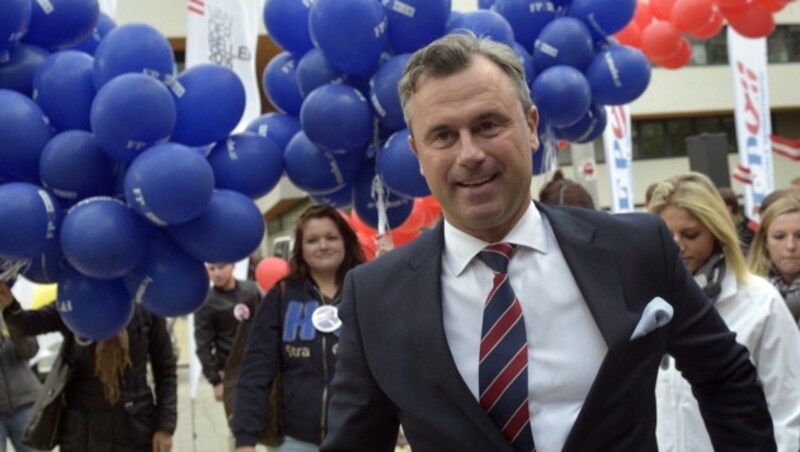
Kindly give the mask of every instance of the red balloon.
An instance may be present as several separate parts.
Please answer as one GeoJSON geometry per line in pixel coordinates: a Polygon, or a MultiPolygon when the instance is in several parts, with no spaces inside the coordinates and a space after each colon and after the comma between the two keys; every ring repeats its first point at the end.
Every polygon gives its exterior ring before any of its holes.
{"type": "Polygon", "coordinates": [[[691,47],[688,41],[684,38],[680,38],[678,49],[674,54],[667,58],[653,61],[660,66],[667,69],[679,69],[687,65],[691,59],[692,55],[691,47]]]}
{"type": "Polygon", "coordinates": [[[257,264],[256,271],[256,279],[258,284],[264,292],[268,291],[282,278],[288,274],[289,270],[289,265],[285,260],[277,257],[268,257],[263,259],[257,264]]]}
{"type": "Polygon", "coordinates": [[[641,42],[641,49],[650,60],[654,62],[667,59],[673,56],[677,51],[682,39],[680,34],[676,27],[670,22],[662,21],[657,21],[652,23],[642,31],[641,42]]]}
{"type": "Polygon", "coordinates": [[[353,224],[350,215],[346,212],[340,209],[337,209],[337,211],[342,218],[348,225],[352,230],[353,228],[353,224]]]}
{"type": "Polygon", "coordinates": [[[428,222],[424,226],[430,226],[438,221],[442,213],[442,207],[438,201],[433,195],[429,195],[429,196],[422,198],[420,202],[425,208],[428,213],[429,217],[428,222]]]}
{"type": "Polygon", "coordinates": [[[721,11],[717,8],[707,24],[703,27],[688,34],[697,39],[704,40],[709,39],[719,33],[724,24],[724,17],[721,11]]]}
{"type": "Polygon", "coordinates": [[[718,0],[720,7],[725,8],[737,8],[745,6],[751,1],[749,0],[718,0]]]}
{"type": "Polygon", "coordinates": [[[772,13],[776,13],[782,10],[789,2],[785,0],[756,0],[756,3],[758,3],[766,9],[772,13]]]}
{"type": "Polygon", "coordinates": [[[650,6],[652,13],[655,18],[667,21],[671,20],[671,15],[673,6],[676,0],[650,0],[650,6]]]}
{"type": "Polygon", "coordinates": [[[630,21],[628,25],[619,32],[613,36],[621,45],[625,45],[633,47],[639,48],[641,43],[641,32],[639,27],[634,21],[630,21]]]}
{"type": "Polygon", "coordinates": [[[650,5],[647,1],[643,0],[638,0],[633,20],[638,26],[641,31],[648,26],[653,20],[653,14],[650,5]]]}
{"type": "Polygon", "coordinates": [[[374,259],[377,252],[377,244],[373,236],[363,231],[356,231],[357,236],[363,253],[366,260],[370,261],[374,259]]]}
{"type": "Polygon", "coordinates": [[[752,3],[744,7],[738,8],[723,8],[723,13],[727,19],[729,24],[736,31],[743,36],[751,38],[759,38],[768,36],[775,30],[775,22],[772,13],[760,4],[752,3]]]}
{"type": "Polygon", "coordinates": [[[420,231],[405,231],[396,229],[390,232],[395,248],[402,246],[414,240],[420,235],[420,231]]]}
{"type": "Polygon", "coordinates": [[[714,14],[715,9],[715,3],[711,0],[677,0],[673,6],[671,15],[673,23],[677,29],[686,32],[692,32],[704,27],[711,19],[714,14]]]}
{"type": "Polygon", "coordinates": [[[421,198],[415,198],[413,207],[411,213],[404,223],[395,229],[407,232],[418,232],[420,228],[427,225],[430,221],[430,216],[426,208],[422,203],[421,198]]]}
{"type": "Polygon", "coordinates": [[[360,219],[355,210],[351,211],[351,224],[354,231],[359,232],[363,232],[370,236],[374,236],[378,234],[378,231],[365,223],[360,219]]]}

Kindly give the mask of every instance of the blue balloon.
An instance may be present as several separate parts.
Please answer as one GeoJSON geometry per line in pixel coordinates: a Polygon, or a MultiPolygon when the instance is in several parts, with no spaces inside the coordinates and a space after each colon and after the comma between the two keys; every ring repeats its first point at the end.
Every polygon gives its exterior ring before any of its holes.
{"type": "Polygon", "coordinates": [[[513,46],[514,51],[517,55],[518,59],[522,65],[525,73],[526,79],[528,84],[532,83],[536,76],[536,71],[535,66],[532,55],[519,44],[515,42],[513,46]]]}
{"type": "Polygon", "coordinates": [[[118,75],[129,73],[145,73],[164,81],[171,77],[174,71],[174,57],[171,45],[165,36],[150,25],[138,23],[131,23],[114,28],[105,36],[95,50],[95,62],[93,70],[93,77],[96,89],[100,89],[103,85],[118,75]]]}
{"type": "Polygon", "coordinates": [[[263,15],[264,24],[270,37],[283,49],[295,55],[301,56],[313,47],[309,31],[309,22],[310,2],[306,0],[267,0],[264,6],[263,15]]]}
{"type": "Polygon", "coordinates": [[[405,122],[397,87],[406,64],[412,55],[409,54],[401,54],[393,57],[380,67],[370,81],[370,100],[374,109],[378,114],[380,122],[386,127],[391,130],[399,130],[405,128],[405,122]]]}
{"type": "Polygon", "coordinates": [[[557,162],[558,158],[558,146],[555,134],[552,128],[541,121],[537,127],[537,132],[539,140],[539,146],[532,155],[532,175],[538,175],[546,173],[552,169],[557,162]]]}
{"type": "Polygon", "coordinates": [[[413,52],[423,47],[444,34],[451,9],[451,0],[388,0],[382,2],[388,22],[388,40],[396,52],[413,52]]]}
{"type": "Polygon", "coordinates": [[[281,112],[272,112],[261,116],[252,121],[247,127],[245,131],[254,133],[272,140],[283,153],[288,143],[296,133],[302,129],[298,119],[281,112]]]}
{"type": "Polygon", "coordinates": [[[593,40],[587,27],[579,20],[569,17],[561,17],[551,22],[544,27],[535,42],[533,54],[536,67],[539,71],[558,65],[567,65],[582,71],[591,63],[594,53],[593,40]]]}
{"type": "Polygon", "coordinates": [[[563,128],[556,128],[554,131],[557,137],[561,139],[576,143],[587,143],[593,141],[601,136],[607,124],[607,116],[605,108],[601,105],[594,103],[589,109],[585,115],[574,125],[563,128]]]}
{"type": "Polygon", "coordinates": [[[19,182],[10,182],[0,185],[0,240],[0,258],[7,259],[33,259],[58,245],[58,231],[61,226],[62,218],[62,212],[59,204],[47,191],[38,186],[32,184],[19,182]]]}
{"type": "Polygon", "coordinates": [[[262,83],[264,91],[270,102],[276,109],[293,116],[297,116],[299,114],[303,99],[298,87],[296,70],[297,62],[290,53],[284,52],[272,58],[267,65],[263,73],[262,83]]]}
{"type": "Polygon", "coordinates": [[[69,49],[74,50],[81,51],[90,55],[94,56],[96,50],[99,44],[106,35],[117,26],[116,22],[109,16],[101,11],[96,25],[91,33],[82,41],[69,48],[69,49]]]}
{"type": "Polygon", "coordinates": [[[60,241],[63,253],[68,263],[83,274],[98,279],[112,279],[121,277],[135,268],[143,257],[148,231],[145,224],[131,210],[124,202],[112,198],[96,197],[83,200],[70,209],[64,217],[60,233],[60,241]]]}
{"type": "Polygon", "coordinates": [[[365,146],[368,141],[372,136],[373,128],[373,118],[369,105],[363,95],[355,88],[345,85],[327,84],[316,89],[308,95],[303,103],[300,114],[300,119],[302,127],[309,139],[318,146],[335,153],[342,153],[365,146]]]}
{"type": "Polygon", "coordinates": [[[517,43],[530,52],[533,48],[534,43],[540,32],[545,26],[556,18],[557,9],[554,3],[549,0],[497,0],[494,6],[494,10],[505,18],[511,26],[517,43]]]}
{"type": "Polygon", "coordinates": [[[249,256],[260,244],[264,236],[264,220],[258,208],[251,199],[240,193],[230,190],[218,189],[213,192],[211,201],[206,209],[195,219],[184,224],[167,226],[173,239],[190,255],[203,262],[235,262],[249,256]]]}
{"type": "Polygon", "coordinates": [[[478,5],[479,9],[490,9],[496,2],[496,0],[478,0],[478,5]]]}
{"type": "Polygon", "coordinates": [[[177,114],[175,126],[170,140],[191,146],[198,146],[221,140],[228,136],[239,122],[245,110],[246,96],[244,85],[236,74],[230,69],[214,64],[200,64],[185,71],[177,79],[176,84],[172,85],[172,91],[175,95],[175,101],[177,114]]]}
{"type": "Polygon", "coordinates": [[[46,2],[34,1],[28,30],[24,37],[24,41],[51,50],[66,48],[81,41],[90,34],[98,21],[99,7],[97,0],[50,0],[46,2]]]}
{"type": "Polygon", "coordinates": [[[172,96],[164,84],[149,76],[141,74],[123,74],[106,83],[97,93],[92,105],[90,115],[91,128],[102,148],[113,158],[120,161],[130,162],[143,150],[170,137],[176,122],[176,107],[172,96]]]}
{"type": "Polygon", "coordinates": [[[35,90],[34,100],[42,109],[53,127],[59,131],[74,129],[90,130],[90,109],[96,93],[92,77],[93,58],[85,53],[72,50],[54,52],[35,72],[33,83],[35,90]]]}
{"type": "Polygon", "coordinates": [[[124,277],[124,283],[135,302],[154,314],[164,317],[176,317],[191,313],[202,305],[208,292],[209,282],[208,273],[203,262],[192,257],[181,248],[164,232],[158,232],[149,242],[145,256],[139,266],[133,271],[124,277]]]}
{"type": "Polygon", "coordinates": [[[382,150],[378,155],[377,164],[377,170],[386,186],[392,191],[398,194],[409,197],[423,197],[431,194],[429,187],[421,173],[418,159],[412,151],[408,142],[409,133],[406,128],[392,135],[386,142],[382,150]]]}
{"type": "Polygon", "coordinates": [[[569,16],[577,18],[587,25],[595,36],[604,37],[612,35],[623,29],[633,18],[637,5],[637,0],[572,0],[571,5],[568,12],[569,16]]]}
{"type": "Polygon", "coordinates": [[[415,201],[411,198],[403,197],[393,193],[380,181],[380,177],[376,174],[374,160],[365,163],[356,178],[353,191],[353,201],[354,209],[362,221],[371,227],[377,229],[379,216],[378,209],[378,200],[381,192],[383,192],[385,203],[388,226],[392,229],[403,224],[409,217],[415,201]]]}
{"type": "Polygon", "coordinates": [[[0,176],[9,180],[16,180],[35,183],[39,183],[39,162],[42,150],[52,136],[52,132],[40,107],[27,97],[14,91],[0,89],[0,148],[0,176]]]}
{"type": "Polygon", "coordinates": [[[312,194],[327,194],[341,189],[346,185],[352,183],[361,166],[364,155],[364,151],[354,151],[343,154],[333,154],[325,151],[313,144],[304,132],[299,132],[290,141],[284,154],[284,158],[286,173],[291,182],[298,188],[312,194]]]}
{"type": "Polygon", "coordinates": [[[257,199],[266,194],[276,187],[284,173],[283,153],[273,141],[252,133],[234,134],[227,140],[218,143],[207,158],[213,170],[217,188],[235,190],[253,199],[257,199]]]}
{"type": "Polygon", "coordinates": [[[52,246],[42,254],[32,259],[30,264],[22,273],[25,278],[33,282],[40,284],[49,284],[56,283],[62,272],[65,267],[65,262],[63,255],[59,246],[52,246]]]}
{"type": "Polygon", "coordinates": [[[133,314],[135,308],[132,298],[121,279],[102,280],[89,277],[80,273],[77,270],[67,267],[58,280],[56,307],[65,325],[78,337],[89,340],[100,341],[109,339],[115,336],[125,329],[133,314]]]}
{"type": "Polygon", "coordinates": [[[591,87],[595,102],[606,105],[620,105],[630,103],[639,97],[646,89],[650,82],[651,70],[651,64],[641,51],[632,47],[624,46],[612,46],[609,50],[599,53],[594,59],[586,71],[586,75],[591,87]]]}
{"type": "Polygon", "coordinates": [[[57,197],[73,203],[88,197],[106,195],[110,195],[114,181],[114,162],[100,147],[95,138],[91,133],[81,130],[69,130],[53,137],[43,149],[40,162],[40,175],[43,186],[49,190],[57,197]]]}
{"type": "Polygon", "coordinates": [[[353,188],[351,184],[346,184],[341,188],[331,193],[314,195],[309,195],[312,201],[316,203],[342,209],[346,208],[352,205],[352,192],[353,188]]]}
{"type": "Polygon", "coordinates": [[[215,184],[214,174],[210,164],[204,157],[188,147],[174,143],[165,143],[148,148],[132,162],[125,175],[125,197],[134,211],[158,226],[184,223],[198,217],[207,206],[210,201],[215,184]]]}
{"type": "Polygon", "coordinates": [[[299,91],[304,98],[312,91],[319,86],[331,83],[342,83],[347,79],[347,75],[327,60],[319,49],[314,48],[306,53],[298,62],[296,70],[297,83],[299,91]]]}
{"type": "Polygon", "coordinates": [[[459,30],[469,30],[479,37],[487,37],[495,41],[507,44],[508,46],[512,46],[515,41],[514,32],[511,26],[505,18],[499,14],[491,10],[480,9],[475,11],[467,12],[452,21],[448,24],[447,31],[449,33],[459,32],[459,30]]]}
{"type": "Polygon", "coordinates": [[[32,97],[34,93],[33,83],[35,71],[49,56],[51,53],[37,46],[26,44],[19,44],[10,50],[8,61],[0,64],[0,89],[6,89],[16,91],[28,97],[32,97]]]}
{"type": "Polygon", "coordinates": [[[16,45],[22,37],[27,32],[32,10],[32,2],[29,0],[5,0],[0,3],[0,57],[8,50],[16,45]]]}
{"type": "Polygon", "coordinates": [[[321,50],[327,59],[346,73],[359,76],[369,75],[377,68],[380,56],[387,42],[387,19],[381,4],[374,0],[316,0],[311,7],[309,17],[309,29],[312,41],[317,48],[321,50]]]}
{"type": "Polygon", "coordinates": [[[592,95],[590,85],[583,73],[572,67],[558,65],[545,70],[538,75],[533,84],[532,97],[538,109],[542,122],[555,127],[565,127],[575,124],[588,110],[591,103],[592,95]]]}

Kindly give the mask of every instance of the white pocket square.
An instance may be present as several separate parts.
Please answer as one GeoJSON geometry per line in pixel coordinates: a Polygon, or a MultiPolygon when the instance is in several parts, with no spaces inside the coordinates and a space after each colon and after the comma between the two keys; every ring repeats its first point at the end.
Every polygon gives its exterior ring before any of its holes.
{"type": "Polygon", "coordinates": [[[660,297],[655,297],[646,305],[641,317],[632,334],[629,340],[634,340],[643,337],[656,329],[665,325],[671,321],[674,312],[672,306],[660,297]]]}

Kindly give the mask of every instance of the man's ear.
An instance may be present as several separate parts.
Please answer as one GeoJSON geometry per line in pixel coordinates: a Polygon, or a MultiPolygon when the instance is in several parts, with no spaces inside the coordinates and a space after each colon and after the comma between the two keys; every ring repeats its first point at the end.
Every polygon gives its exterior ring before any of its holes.
{"type": "MultiPolygon", "coordinates": [[[[417,157],[417,158],[419,162],[419,151],[417,147],[416,143],[411,133],[409,133],[408,139],[408,143],[414,155],[417,157]]],[[[420,174],[424,176],[424,172],[422,168],[421,161],[420,163],[420,174]]]]}
{"type": "Polygon", "coordinates": [[[528,115],[527,119],[530,130],[530,134],[531,146],[532,152],[535,152],[539,147],[538,127],[539,119],[538,111],[536,107],[532,106],[528,115]]]}

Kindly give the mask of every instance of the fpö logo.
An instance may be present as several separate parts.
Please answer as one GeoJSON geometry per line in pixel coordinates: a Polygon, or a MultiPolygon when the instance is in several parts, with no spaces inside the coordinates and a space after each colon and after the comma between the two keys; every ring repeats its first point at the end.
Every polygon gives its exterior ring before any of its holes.
{"type": "Polygon", "coordinates": [[[741,88],[741,119],[737,120],[742,124],[744,133],[745,165],[751,172],[753,182],[751,186],[753,191],[753,201],[755,205],[759,205],[767,194],[768,189],[764,175],[766,163],[765,156],[767,144],[764,138],[765,134],[764,127],[764,111],[762,99],[763,74],[758,73],[742,61],[736,61],[735,83],[739,84],[741,88]]]}
{"type": "Polygon", "coordinates": [[[624,105],[609,107],[610,125],[612,136],[612,149],[613,161],[608,163],[613,166],[613,187],[617,204],[617,211],[624,212],[633,210],[633,201],[630,184],[631,164],[630,136],[628,114],[627,110],[624,105]]]}

